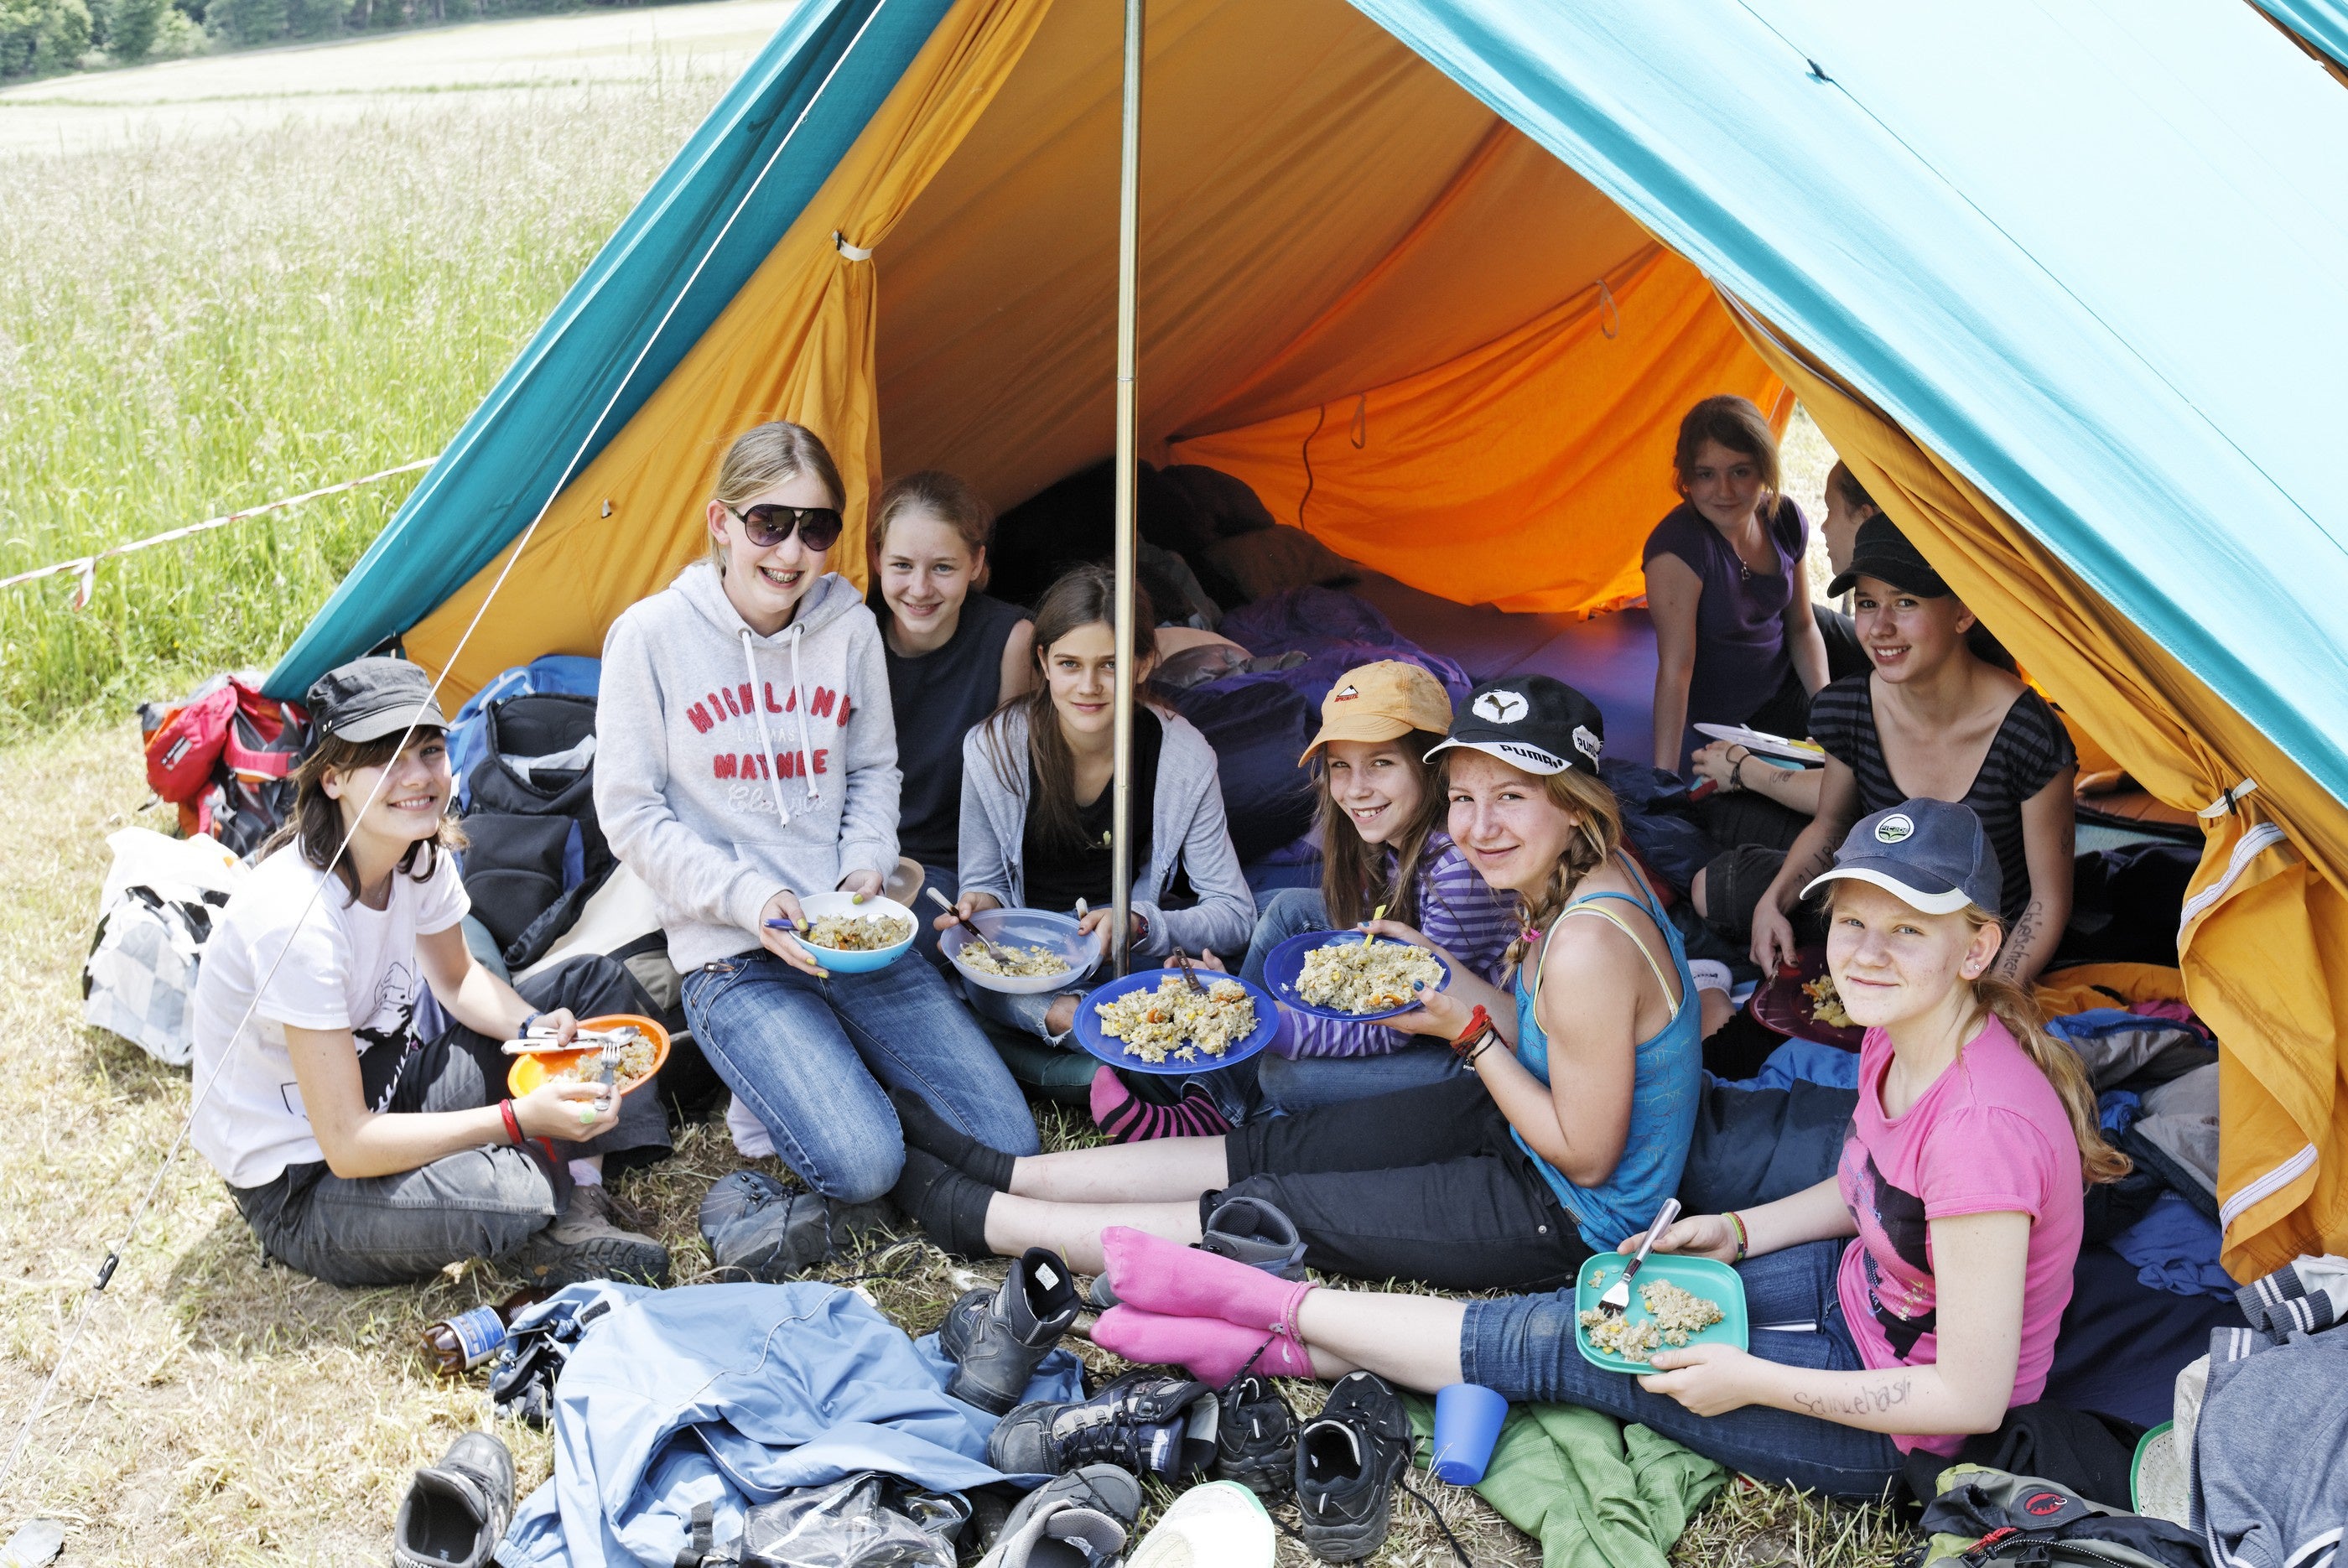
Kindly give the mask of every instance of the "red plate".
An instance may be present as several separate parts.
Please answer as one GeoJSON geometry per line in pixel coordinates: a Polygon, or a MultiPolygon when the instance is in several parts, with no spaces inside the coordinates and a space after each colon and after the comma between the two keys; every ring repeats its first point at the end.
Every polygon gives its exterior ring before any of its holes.
{"type": "Polygon", "coordinates": [[[1828,1025],[1816,1020],[1814,1000],[1803,986],[1828,973],[1824,947],[1804,948],[1794,965],[1781,966],[1779,973],[1756,986],[1746,1006],[1747,1012],[1757,1022],[1776,1034],[1818,1041],[1856,1052],[1859,1047],[1865,1032],[1861,1026],[1828,1025]]]}

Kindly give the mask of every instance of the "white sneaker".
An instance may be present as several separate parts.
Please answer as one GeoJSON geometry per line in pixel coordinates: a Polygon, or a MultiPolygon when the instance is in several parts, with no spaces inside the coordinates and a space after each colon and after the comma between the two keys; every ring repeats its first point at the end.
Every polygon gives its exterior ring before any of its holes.
{"type": "Polygon", "coordinates": [[[770,1134],[755,1114],[736,1097],[729,1097],[726,1123],[738,1154],[747,1160],[771,1157],[777,1152],[770,1134]]]}
{"type": "Polygon", "coordinates": [[[1276,1540],[1273,1524],[1255,1494],[1236,1481],[1221,1480],[1197,1485],[1179,1497],[1127,1561],[1127,1568],[1270,1568],[1274,1563],[1276,1540]]]}

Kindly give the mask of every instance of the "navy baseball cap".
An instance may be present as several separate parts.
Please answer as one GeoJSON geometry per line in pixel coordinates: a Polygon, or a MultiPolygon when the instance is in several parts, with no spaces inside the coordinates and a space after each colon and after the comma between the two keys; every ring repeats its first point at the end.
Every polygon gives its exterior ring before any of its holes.
{"type": "Polygon", "coordinates": [[[417,730],[446,730],[449,725],[434,699],[430,676],[418,665],[402,659],[372,655],[347,663],[321,676],[308,691],[306,701],[313,721],[324,731],[349,742],[363,743],[402,733],[411,727],[417,730]]]}
{"type": "Polygon", "coordinates": [[[1860,577],[1873,577],[1900,593],[1926,598],[1952,597],[1953,590],[1890,519],[1879,513],[1861,522],[1854,536],[1849,566],[1833,578],[1828,586],[1829,596],[1839,597],[1851,590],[1860,577]]]}
{"type": "Polygon", "coordinates": [[[2002,873],[1999,861],[1976,814],[1967,806],[1931,799],[1915,799],[1863,819],[1851,829],[1836,855],[1834,866],[1803,889],[1805,898],[1836,880],[1857,880],[1881,887],[1925,914],[1947,914],[1974,905],[1994,913],[2002,907],[2002,873]]]}
{"type": "Polygon", "coordinates": [[[1603,717],[1595,704],[1584,695],[1550,676],[1528,675],[1488,681],[1474,688],[1454,713],[1447,738],[1426,754],[1426,760],[1451,748],[1474,748],[1534,775],[1554,775],[1573,769],[1596,778],[1602,747],[1603,717]]]}

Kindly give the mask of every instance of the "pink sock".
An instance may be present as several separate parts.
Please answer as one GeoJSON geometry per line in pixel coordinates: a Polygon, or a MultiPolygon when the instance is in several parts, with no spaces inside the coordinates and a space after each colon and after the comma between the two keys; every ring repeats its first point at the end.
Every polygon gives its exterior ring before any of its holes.
{"type": "Polygon", "coordinates": [[[1265,1376],[1313,1377],[1311,1357],[1303,1346],[1288,1335],[1242,1327],[1213,1318],[1179,1317],[1150,1312],[1120,1303],[1102,1315],[1094,1325],[1093,1342],[1135,1363],[1182,1366],[1200,1380],[1220,1387],[1228,1383],[1245,1367],[1265,1376]]]}
{"type": "Polygon", "coordinates": [[[1242,1263],[1175,1243],[1128,1227],[1108,1226],[1100,1233],[1107,1274],[1119,1300],[1155,1313],[1185,1317],[1210,1317],[1250,1329],[1297,1335],[1296,1312],[1305,1294],[1314,1287],[1310,1281],[1289,1281],[1242,1263]]]}

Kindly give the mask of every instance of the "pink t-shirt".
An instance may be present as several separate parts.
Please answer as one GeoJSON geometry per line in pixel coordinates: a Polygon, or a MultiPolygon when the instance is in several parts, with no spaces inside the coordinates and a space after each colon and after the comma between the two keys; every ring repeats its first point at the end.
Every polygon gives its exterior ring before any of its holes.
{"type": "MultiPolygon", "coordinates": [[[[1858,1235],[1843,1254],[1838,1274],[1838,1297],[1861,1359],[1869,1369],[1935,1361],[1935,1287],[1928,1221],[1981,1212],[2020,1212],[2032,1215],[2013,1407],[2035,1401],[2043,1391],[2061,1317],[2069,1299],[2083,1227],[2084,1176],[2076,1140],[2059,1095],[2006,1028],[1993,1017],[1904,1115],[1891,1119],[1882,1110],[1881,1086],[1894,1055],[1887,1035],[1870,1027],[1860,1048],[1859,1098],[1838,1171],[1839,1192],[1857,1222],[1858,1235]]],[[[1899,1448],[1952,1454],[1963,1441],[1959,1436],[1896,1436],[1899,1448]]]]}

